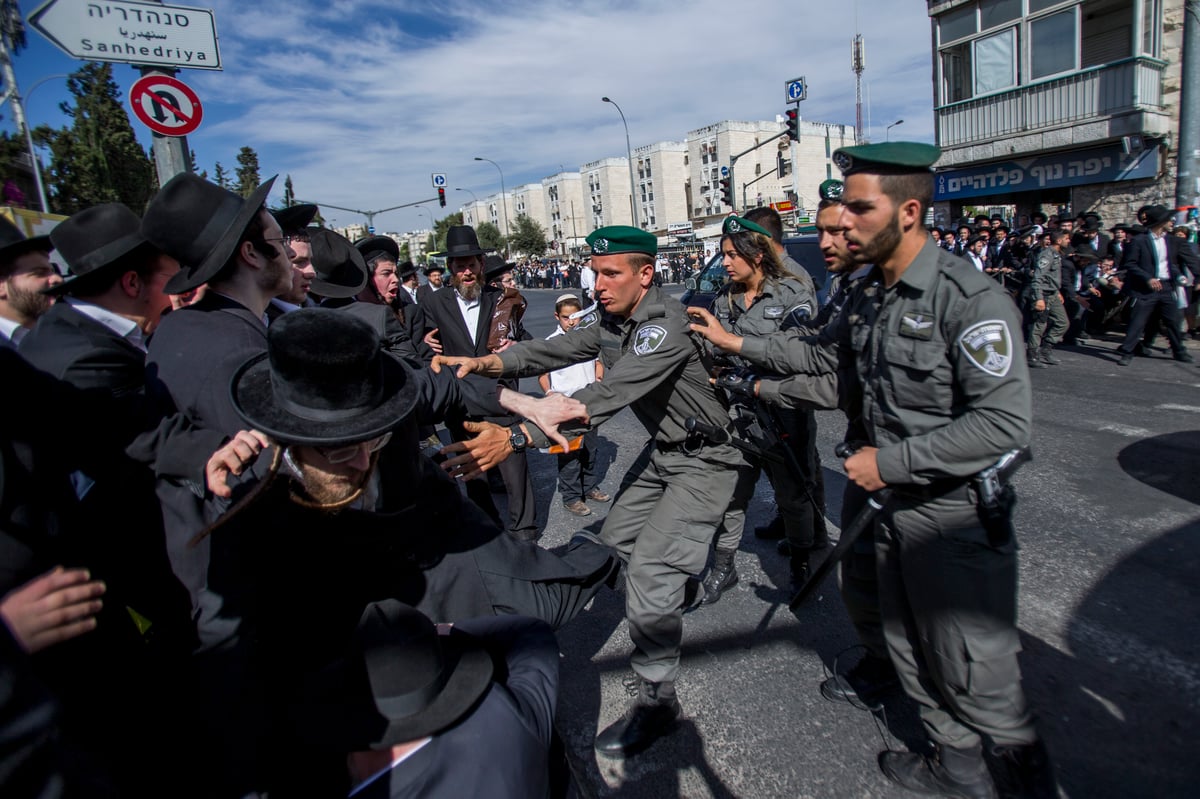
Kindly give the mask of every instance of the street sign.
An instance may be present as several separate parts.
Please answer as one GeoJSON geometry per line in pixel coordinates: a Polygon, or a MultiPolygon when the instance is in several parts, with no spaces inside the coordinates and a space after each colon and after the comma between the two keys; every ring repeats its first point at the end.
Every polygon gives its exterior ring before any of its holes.
{"type": "Polygon", "coordinates": [[[33,28],[71,57],[82,60],[115,62],[165,67],[221,70],[214,15],[212,10],[117,0],[90,3],[85,0],[49,0],[28,16],[28,22],[33,28]]]}
{"type": "Polygon", "coordinates": [[[795,204],[791,201],[779,201],[771,204],[776,211],[791,211],[795,209],[795,204]]]}
{"type": "Polygon", "coordinates": [[[443,173],[432,173],[432,185],[436,188],[444,188],[447,184],[446,175],[443,173]]]}
{"type": "Polygon", "coordinates": [[[729,168],[726,166],[721,166],[720,171],[721,177],[728,177],[729,172],[729,168]]]}
{"type": "Polygon", "coordinates": [[[137,80],[130,89],[129,96],[131,107],[136,117],[154,132],[165,136],[182,137],[196,130],[202,120],[202,106],[198,97],[192,89],[177,79],[164,75],[148,75],[137,80]]]}
{"type": "Polygon", "coordinates": [[[807,93],[807,85],[805,77],[798,77],[785,82],[785,90],[786,102],[791,103],[797,103],[806,99],[807,93]]]}

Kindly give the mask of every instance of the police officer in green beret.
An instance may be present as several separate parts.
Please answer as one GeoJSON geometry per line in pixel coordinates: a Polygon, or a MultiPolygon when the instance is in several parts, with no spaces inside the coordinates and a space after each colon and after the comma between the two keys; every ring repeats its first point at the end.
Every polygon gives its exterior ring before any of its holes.
{"type": "Polygon", "coordinates": [[[653,284],[657,238],[637,228],[610,225],[588,235],[599,310],[589,312],[569,334],[544,340],[516,342],[501,353],[475,358],[435,357],[433,366],[458,365],[460,378],[473,371],[491,377],[533,376],[574,363],[601,358],[606,378],[574,393],[573,398],[586,404],[590,426],[598,425],[629,406],[653,436],[624,479],[600,534],[603,541],[618,550],[627,564],[627,618],[634,649],[631,664],[638,678],[638,695],[625,714],[597,736],[595,747],[603,756],[622,757],[640,752],[673,728],[681,710],[674,687],[679,668],[683,607],[688,579],[703,573],[714,534],[732,497],[737,471],[745,462],[739,450],[726,443],[714,444],[687,430],[685,423],[690,416],[711,427],[725,427],[730,419],[701,359],[701,348],[692,340],[684,307],[653,284]]]}
{"type": "Polygon", "coordinates": [[[1015,305],[993,280],[935,245],[922,226],[933,190],[931,167],[941,153],[935,146],[911,143],[888,143],[841,148],[833,157],[845,177],[841,220],[851,254],[858,263],[875,265],[871,276],[857,283],[842,312],[817,338],[805,339],[790,332],[743,340],[693,325],[717,345],[776,372],[813,375],[795,387],[809,401],[832,408],[843,389],[853,436],[863,443],[844,463],[848,478],[867,492],[892,487],[892,499],[879,517],[876,549],[881,611],[888,651],[906,692],[918,703],[925,728],[935,746],[932,754],[886,751],[878,759],[886,777],[913,791],[959,797],[1030,796],[1057,796],[1052,771],[1022,690],[1017,659],[1020,644],[1016,628],[1017,562],[1010,517],[981,503],[976,476],[1011,451],[1028,445],[1031,433],[1031,388],[1015,305]]]}

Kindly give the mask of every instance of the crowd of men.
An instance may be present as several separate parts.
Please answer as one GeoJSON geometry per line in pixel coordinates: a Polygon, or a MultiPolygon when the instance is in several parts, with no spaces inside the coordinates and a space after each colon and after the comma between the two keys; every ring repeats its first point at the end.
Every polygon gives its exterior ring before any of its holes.
{"type": "MultiPolygon", "coordinates": [[[[448,230],[445,268],[428,266],[423,286],[391,238],[351,241],[311,224],[316,207],[266,208],[273,180],[243,198],[188,173],[168,181],[140,217],[117,203],[84,210],[35,238],[0,220],[0,367],[10,382],[0,434],[0,712],[0,783],[11,795],[562,796],[568,779],[552,743],[558,664],[553,634],[604,588],[624,590],[636,696],[622,717],[595,736],[601,756],[633,757],[676,728],[683,614],[709,605],[738,580],[734,565],[748,498],[764,468],[774,487],[796,591],[806,586],[810,556],[828,547],[813,410],[840,408],[847,416],[843,520],[874,513],[840,563],[840,587],[866,657],[819,686],[826,698],[870,706],[900,689],[918,705],[931,748],[881,753],[882,773],[907,789],[950,796],[1056,796],[1055,779],[1016,668],[1016,543],[1006,471],[1030,440],[1030,369],[1057,362],[1051,350],[1129,316],[1122,363],[1161,330],[1181,361],[1184,311],[1194,334],[1196,254],[1157,205],[1105,236],[1099,218],[1036,219],[1018,231],[981,217],[951,233],[925,227],[937,147],[892,143],[841,148],[834,157],[846,180],[821,184],[817,228],[833,282],[821,308],[806,271],[787,260],[777,213],[727,218],[720,243],[731,281],[713,308],[685,308],[662,290],[656,237],[636,228],[612,225],[590,233],[581,296],[559,296],[556,335],[536,341],[524,330],[518,266],[490,256],[467,225],[448,230]],[[526,449],[573,444],[628,407],[649,433],[596,535],[580,530],[560,555],[541,548],[526,449]],[[541,397],[519,393],[519,377],[547,377],[582,364],[589,374],[541,397]],[[52,250],[70,269],[65,279],[50,264],[52,250]],[[440,425],[454,443],[430,446],[440,425]],[[28,423],[32,408],[54,425],[28,423]],[[503,516],[492,493],[508,494],[503,516]]],[[[609,500],[569,456],[572,514],[609,500]]]]}

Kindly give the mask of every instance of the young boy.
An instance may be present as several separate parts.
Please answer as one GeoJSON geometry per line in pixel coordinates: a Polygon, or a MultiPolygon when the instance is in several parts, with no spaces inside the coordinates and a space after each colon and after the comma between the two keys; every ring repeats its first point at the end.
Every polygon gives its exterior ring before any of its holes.
{"type": "MultiPolygon", "coordinates": [[[[599,490],[595,473],[595,453],[598,443],[596,430],[592,429],[582,436],[582,445],[577,449],[558,455],[559,487],[565,509],[578,516],[589,516],[591,511],[584,501],[608,502],[609,496],[599,490]]],[[[603,377],[603,366],[600,360],[572,365],[540,375],[538,379],[543,391],[559,393],[568,396],[603,377]]],[[[571,316],[582,309],[581,300],[575,294],[564,294],[557,298],[555,304],[555,317],[558,327],[548,338],[566,334],[579,323],[571,316]]]]}

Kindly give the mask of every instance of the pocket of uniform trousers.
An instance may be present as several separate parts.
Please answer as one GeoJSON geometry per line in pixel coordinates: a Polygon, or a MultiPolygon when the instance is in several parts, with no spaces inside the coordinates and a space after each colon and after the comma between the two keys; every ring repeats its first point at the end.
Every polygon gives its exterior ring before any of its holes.
{"type": "Polygon", "coordinates": [[[670,543],[665,554],[665,562],[674,568],[689,575],[698,576],[707,565],[708,554],[715,531],[714,527],[693,524],[683,526],[670,543]]]}
{"type": "Polygon", "coordinates": [[[903,407],[926,410],[949,409],[953,400],[951,386],[947,379],[952,375],[949,369],[939,371],[939,366],[947,360],[945,344],[938,341],[925,341],[899,336],[890,336],[885,345],[883,354],[892,372],[890,381],[897,404],[903,407]]]}
{"type": "Polygon", "coordinates": [[[1020,680],[1020,670],[1015,657],[1022,649],[1015,626],[1010,626],[1006,629],[995,630],[985,634],[968,636],[963,639],[968,660],[967,667],[967,689],[970,694],[978,696],[996,696],[1010,690],[1020,680]]]}

